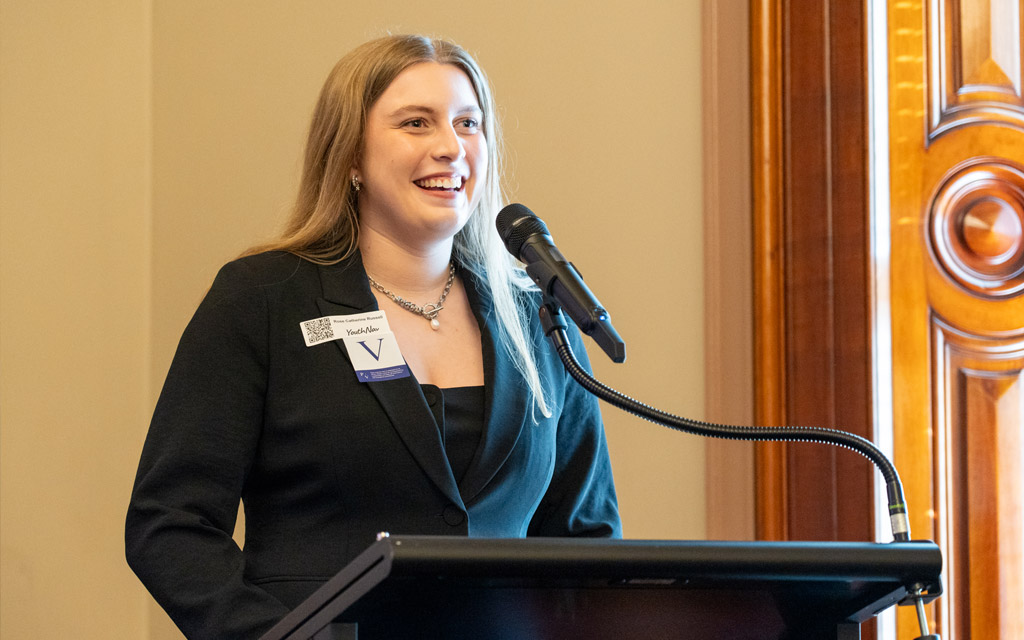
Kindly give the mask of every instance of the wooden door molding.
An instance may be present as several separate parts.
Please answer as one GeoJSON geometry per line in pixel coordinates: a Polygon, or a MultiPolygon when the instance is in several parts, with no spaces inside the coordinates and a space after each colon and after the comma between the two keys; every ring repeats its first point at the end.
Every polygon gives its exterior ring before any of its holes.
{"type": "MultiPolygon", "coordinates": [[[[867,67],[865,9],[863,3],[840,0],[788,3],[758,0],[752,4],[752,48],[754,235],[756,419],[759,423],[837,427],[871,439],[873,431],[872,414],[867,135],[867,67]]],[[[758,537],[768,539],[873,540],[873,468],[866,460],[850,452],[812,444],[759,445],[756,456],[758,537]]]]}
{"type": "MultiPolygon", "coordinates": [[[[751,6],[751,64],[753,185],[754,279],[754,316],[755,420],[760,425],[780,425],[788,422],[785,408],[786,378],[785,354],[786,350],[784,233],[783,220],[784,213],[783,90],[783,62],[782,12],[779,4],[768,0],[755,0],[751,6]]],[[[767,443],[757,445],[755,456],[756,482],[755,521],[757,537],[764,540],[784,540],[788,538],[786,460],[784,444],[767,443]]]]}

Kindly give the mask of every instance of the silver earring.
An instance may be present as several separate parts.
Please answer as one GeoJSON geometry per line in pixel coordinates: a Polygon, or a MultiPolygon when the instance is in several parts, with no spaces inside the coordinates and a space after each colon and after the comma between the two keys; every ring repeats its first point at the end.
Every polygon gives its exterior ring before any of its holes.
{"type": "Polygon", "coordinates": [[[361,188],[361,183],[356,175],[352,175],[351,179],[351,183],[352,187],[355,192],[359,192],[361,188]]]}

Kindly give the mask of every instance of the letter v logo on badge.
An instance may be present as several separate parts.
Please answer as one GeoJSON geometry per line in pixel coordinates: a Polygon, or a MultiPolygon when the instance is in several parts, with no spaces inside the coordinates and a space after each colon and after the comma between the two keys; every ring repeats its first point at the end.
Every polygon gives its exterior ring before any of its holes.
{"type": "Polygon", "coordinates": [[[366,341],[359,341],[358,344],[360,344],[375,360],[379,361],[380,357],[380,353],[382,348],[383,338],[378,340],[378,348],[376,353],[369,347],[367,346],[366,341]]]}

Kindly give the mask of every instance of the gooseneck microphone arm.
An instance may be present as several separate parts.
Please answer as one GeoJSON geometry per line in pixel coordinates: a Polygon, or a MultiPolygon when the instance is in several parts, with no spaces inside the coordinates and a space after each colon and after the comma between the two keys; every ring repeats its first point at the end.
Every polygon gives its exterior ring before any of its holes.
{"type": "MultiPolygon", "coordinates": [[[[631,398],[603,384],[587,372],[574,357],[566,333],[567,325],[556,302],[545,296],[545,301],[540,307],[539,314],[544,332],[550,337],[563,364],[570,375],[583,387],[601,400],[644,419],[679,431],[709,437],[755,441],[793,441],[823,443],[850,449],[868,458],[879,470],[885,479],[891,526],[895,542],[910,542],[910,530],[902,484],[896,469],[884,454],[871,442],[857,435],[839,430],[810,427],[756,427],[725,425],[705,422],[678,416],[656,409],[631,398]]],[[[937,597],[939,593],[928,593],[925,584],[908,585],[909,596],[901,604],[914,603],[921,633],[915,640],[941,640],[939,634],[930,634],[923,603],[937,597]]]]}
{"type": "MultiPolygon", "coordinates": [[[[649,421],[683,432],[709,437],[753,441],[807,442],[820,443],[846,448],[861,454],[876,466],[885,480],[891,529],[896,542],[910,542],[910,529],[902,484],[897,471],[889,459],[869,440],[845,431],[814,427],[758,427],[717,424],[681,417],[653,408],[604,385],[583,368],[574,356],[566,334],[567,324],[561,312],[562,305],[583,333],[592,337],[614,362],[625,360],[625,344],[611,325],[610,317],[583,282],[575,268],[555,247],[546,227],[529,209],[519,204],[510,204],[497,215],[496,224],[499,235],[511,254],[525,264],[526,271],[541,290],[543,301],[538,311],[544,333],[551,339],[566,370],[586,390],[605,402],[649,421]]],[[[938,593],[927,593],[928,589],[924,584],[908,585],[909,599],[916,604],[921,635],[915,640],[939,640],[939,636],[929,633],[923,605],[926,600],[937,597],[938,593]]]]}
{"type": "Polygon", "coordinates": [[[758,427],[723,425],[681,417],[656,409],[623,394],[598,381],[581,366],[573,354],[566,333],[567,325],[556,302],[546,296],[539,313],[544,332],[551,339],[562,362],[569,374],[585,389],[602,400],[618,408],[655,423],[683,432],[709,437],[755,441],[791,441],[823,443],[850,449],[868,458],[882,473],[886,486],[891,527],[895,541],[910,541],[909,523],[902,485],[897,470],[884,454],[871,442],[857,435],[840,430],[812,427],[758,427]]]}
{"type": "Polygon", "coordinates": [[[575,380],[591,393],[612,405],[655,423],[689,433],[712,437],[746,440],[818,442],[851,449],[868,458],[880,471],[885,479],[891,527],[896,541],[910,540],[909,524],[901,481],[895,467],[874,444],[862,437],[840,430],[812,427],[755,427],[722,425],[684,418],[655,409],[620,393],[599,382],[583,369],[572,354],[565,332],[567,326],[561,312],[563,306],[583,333],[592,337],[616,363],[625,359],[625,345],[611,324],[609,315],[583,282],[575,268],[556,248],[545,224],[528,208],[520,204],[510,204],[500,211],[495,221],[499,236],[510,253],[525,264],[526,270],[543,294],[540,317],[545,334],[551,338],[564,365],[575,380]]]}

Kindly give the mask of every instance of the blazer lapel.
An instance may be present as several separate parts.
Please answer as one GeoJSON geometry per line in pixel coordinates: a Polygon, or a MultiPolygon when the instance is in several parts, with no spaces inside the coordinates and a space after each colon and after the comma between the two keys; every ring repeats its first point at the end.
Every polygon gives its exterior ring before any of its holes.
{"type": "Polygon", "coordinates": [[[467,293],[481,329],[486,394],[485,405],[485,422],[480,444],[474,458],[460,484],[462,499],[468,504],[484,489],[505,462],[516,444],[524,427],[531,401],[528,388],[505,352],[505,348],[498,340],[496,322],[489,299],[484,297],[479,290],[480,284],[468,270],[463,270],[467,293]]]}
{"type": "MultiPolygon", "coordinates": [[[[427,404],[419,384],[414,375],[399,379],[365,383],[375,396],[413,457],[431,480],[454,504],[464,507],[458,488],[445,453],[438,426],[427,404]]],[[[359,253],[348,259],[334,265],[323,265],[319,267],[323,298],[317,300],[318,307],[324,315],[347,315],[377,310],[378,306],[369,286],[359,253]]],[[[339,339],[336,344],[343,357],[351,363],[345,347],[339,339]]]]}

